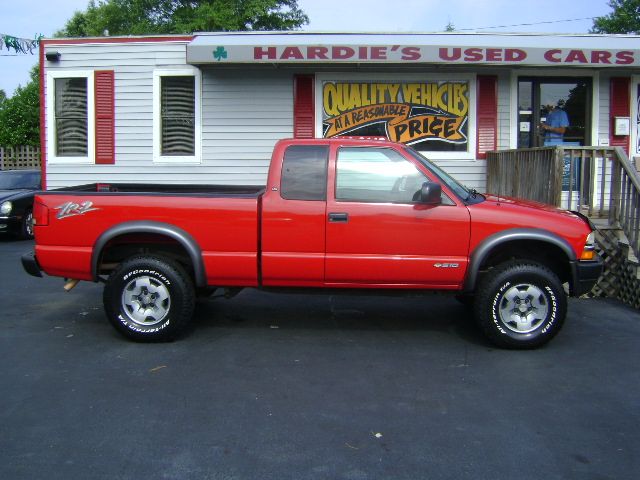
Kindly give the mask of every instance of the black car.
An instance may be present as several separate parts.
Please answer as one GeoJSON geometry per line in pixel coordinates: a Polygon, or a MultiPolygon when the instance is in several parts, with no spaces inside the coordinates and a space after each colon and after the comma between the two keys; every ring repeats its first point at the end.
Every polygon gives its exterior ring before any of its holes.
{"type": "Polygon", "coordinates": [[[33,238],[33,204],[35,192],[41,189],[41,174],[39,170],[13,170],[9,171],[0,171],[0,233],[5,232],[16,234],[23,238],[33,238]]]}

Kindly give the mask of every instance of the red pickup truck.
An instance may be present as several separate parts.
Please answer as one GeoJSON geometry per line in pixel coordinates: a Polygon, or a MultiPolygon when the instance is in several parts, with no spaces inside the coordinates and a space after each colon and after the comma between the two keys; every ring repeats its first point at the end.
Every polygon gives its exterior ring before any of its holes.
{"type": "Polygon", "coordinates": [[[492,342],[506,348],[533,348],[548,342],[561,328],[567,312],[567,294],[578,296],[590,290],[601,272],[602,263],[595,253],[593,227],[584,216],[545,205],[478,193],[465,187],[409,147],[384,141],[347,139],[281,140],[274,148],[266,187],[95,184],[39,193],[34,203],[36,249],[22,257],[23,266],[29,274],[66,277],[68,290],[80,280],[105,282],[104,305],[107,317],[117,330],[136,341],[161,341],[174,339],[191,319],[196,295],[222,287],[234,293],[240,286],[274,290],[339,289],[376,289],[382,294],[438,290],[453,291],[460,300],[472,306],[478,324],[492,342]]]}

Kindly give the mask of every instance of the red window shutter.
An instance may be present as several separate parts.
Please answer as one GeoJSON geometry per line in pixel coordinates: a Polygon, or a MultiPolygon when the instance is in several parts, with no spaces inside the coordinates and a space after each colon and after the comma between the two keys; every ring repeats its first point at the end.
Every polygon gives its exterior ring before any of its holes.
{"type": "Polygon", "coordinates": [[[476,151],[476,155],[478,159],[482,159],[486,158],[486,152],[497,149],[497,76],[477,76],[477,109],[476,116],[477,120],[476,125],[477,134],[476,151]]]}
{"type": "Polygon", "coordinates": [[[628,156],[629,152],[629,146],[630,140],[629,136],[618,136],[614,135],[615,129],[615,117],[630,117],[630,77],[619,77],[617,78],[611,78],[610,83],[610,145],[623,147],[628,156]]]}
{"type": "Polygon", "coordinates": [[[115,117],[114,112],[115,108],[114,75],[114,71],[111,70],[107,71],[94,71],[95,85],[95,164],[115,164],[115,117]]]}
{"type": "Polygon", "coordinates": [[[315,77],[312,75],[296,75],[294,78],[294,138],[315,138],[315,126],[314,89],[315,77]]]}

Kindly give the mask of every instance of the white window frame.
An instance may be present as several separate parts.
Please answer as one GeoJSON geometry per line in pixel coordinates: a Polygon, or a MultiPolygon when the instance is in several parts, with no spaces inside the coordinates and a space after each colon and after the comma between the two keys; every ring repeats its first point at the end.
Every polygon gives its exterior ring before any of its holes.
{"type": "Polygon", "coordinates": [[[420,74],[399,72],[395,74],[370,72],[366,74],[356,73],[324,73],[316,75],[315,90],[315,109],[316,115],[315,134],[316,138],[323,138],[323,130],[322,117],[323,111],[322,84],[326,81],[384,81],[407,82],[442,81],[467,81],[469,86],[469,106],[467,122],[467,151],[418,151],[424,156],[433,160],[476,160],[476,139],[477,101],[476,84],[477,76],[473,73],[458,72],[444,73],[428,73],[420,74]]]}
{"type": "Polygon", "coordinates": [[[157,69],[153,71],[153,163],[178,164],[200,164],[202,157],[201,153],[202,149],[201,92],[201,70],[195,68],[157,69]],[[190,76],[194,77],[195,102],[194,109],[194,135],[194,155],[186,156],[173,156],[162,155],[161,104],[161,78],[166,76],[190,76]]]}
{"type": "Polygon", "coordinates": [[[630,156],[632,160],[636,157],[640,155],[640,111],[639,104],[640,96],[638,93],[638,88],[640,84],[640,76],[635,75],[632,76],[630,96],[631,128],[631,134],[630,156]]]}
{"type": "Polygon", "coordinates": [[[47,74],[46,86],[47,96],[46,106],[47,112],[47,163],[56,164],[91,164],[95,163],[95,107],[94,74],[93,70],[49,70],[47,74]],[[55,101],[55,78],[87,78],[87,156],[82,157],[76,156],[56,156],[56,136],[55,101]]]}

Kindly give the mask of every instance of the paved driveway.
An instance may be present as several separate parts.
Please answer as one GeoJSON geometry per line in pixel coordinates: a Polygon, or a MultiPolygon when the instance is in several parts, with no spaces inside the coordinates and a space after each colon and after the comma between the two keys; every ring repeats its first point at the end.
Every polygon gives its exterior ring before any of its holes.
{"type": "Polygon", "coordinates": [[[640,314],[612,300],[571,300],[568,321],[562,333],[543,350],[523,352],[500,351],[487,344],[465,318],[465,309],[447,296],[408,299],[273,295],[249,290],[232,299],[199,303],[193,328],[186,337],[172,344],[148,345],[131,343],[116,335],[103,316],[100,285],[82,283],[70,293],[63,293],[61,278],[33,279],[21,271],[18,258],[33,243],[0,240],[0,322],[0,478],[7,479],[401,479],[640,479],[640,314]]]}

